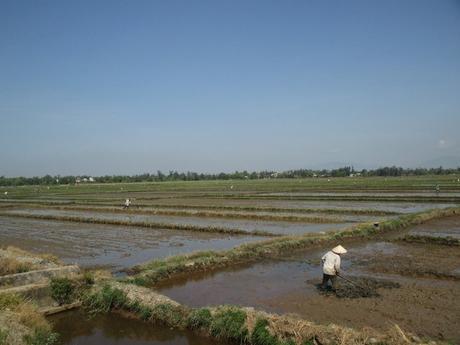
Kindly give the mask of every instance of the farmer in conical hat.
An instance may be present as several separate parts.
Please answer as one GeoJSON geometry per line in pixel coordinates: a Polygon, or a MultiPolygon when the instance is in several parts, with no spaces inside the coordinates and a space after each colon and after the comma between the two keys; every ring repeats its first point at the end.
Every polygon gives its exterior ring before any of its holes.
{"type": "Polygon", "coordinates": [[[335,289],[336,276],[340,273],[341,255],[347,253],[346,249],[340,245],[338,245],[328,252],[322,257],[323,271],[323,278],[322,285],[323,289],[327,289],[328,281],[331,280],[332,290],[336,290],[335,289]]]}

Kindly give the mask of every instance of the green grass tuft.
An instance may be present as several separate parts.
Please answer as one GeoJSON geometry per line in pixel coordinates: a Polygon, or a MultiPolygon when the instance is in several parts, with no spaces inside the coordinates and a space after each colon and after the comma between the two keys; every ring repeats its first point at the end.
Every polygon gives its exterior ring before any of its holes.
{"type": "Polygon", "coordinates": [[[225,307],[214,315],[210,327],[210,331],[211,335],[219,339],[225,339],[242,343],[246,343],[248,339],[248,330],[245,325],[246,319],[246,313],[240,309],[236,307],[232,307],[228,306],[230,307],[225,307]]]}
{"type": "Polygon", "coordinates": [[[129,306],[128,299],[125,292],[119,289],[113,288],[108,285],[104,285],[102,289],[95,293],[83,296],[83,304],[87,310],[92,313],[107,313],[113,309],[119,309],[129,306]]]}
{"type": "Polygon", "coordinates": [[[251,345],[295,345],[295,341],[291,339],[283,340],[278,339],[276,336],[270,334],[268,328],[269,324],[267,320],[262,318],[257,320],[251,335],[251,345]]]}
{"type": "Polygon", "coordinates": [[[28,345],[53,345],[57,343],[58,339],[58,335],[57,333],[53,333],[45,330],[40,329],[36,329],[33,334],[24,336],[24,342],[28,345]]]}
{"type": "Polygon", "coordinates": [[[73,283],[70,279],[63,277],[65,278],[52,278],[50,283],[51,293],[52,298],[59,303],[59,305],[67,304],[71,303],[74,298],[75,287],[73,283]]]}
{"type": "Polygon", "coordinates": [[[0,296],[0,311],[8,308],[9,309],[13,309],[23,302],[23,298],[19,295],[10,293],[1,293],[0,296]]]}
{"type": "Polygon", "coordinates": [[[150,320],[158,321],[167,325],[173,327],[183,328],[185,325],[187,313],[183,307],[177,307],[172,305],[168,303],[160,304],[154,306],[151,310],[151,315],[150,320]]]}
{"type": "Polygon", "coordinates": [[[199,308],[201,309],[196,309],[191,312],[187,320],[187,325],[190,329],[197,330],[205,330],[209,329],[210,326],[212,321],[212,316],[210,310],[206,308],[199,308]]]}
{"type": "Polygon", "coordinates": [[[8,331],[6,330],[1,330],[0,328],[0,345],[7,345],[7,343],[8,331]]]}

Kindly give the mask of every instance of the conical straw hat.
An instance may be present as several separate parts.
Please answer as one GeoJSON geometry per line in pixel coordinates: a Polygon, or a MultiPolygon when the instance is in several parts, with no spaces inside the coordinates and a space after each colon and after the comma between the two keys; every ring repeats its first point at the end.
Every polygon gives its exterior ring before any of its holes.
{"type": "Polygon", "coordinates": [[[343,247],[340,245],[337,246],[332,249],[332,250],[334,253],[339,254],[343,254],[347,253],[347,250],[343,247]]]}

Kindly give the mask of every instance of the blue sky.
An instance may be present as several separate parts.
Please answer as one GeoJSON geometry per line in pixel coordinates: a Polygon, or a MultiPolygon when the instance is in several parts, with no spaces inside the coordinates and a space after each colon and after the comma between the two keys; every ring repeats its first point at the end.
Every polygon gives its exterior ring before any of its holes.
{"type": "Polygon", "coordinates": [[[460,2],[451,0],[339,1],[0,1],[0,175],[87,174],[129,174],[170,170],[210,172],[222,171],[329,167],[346,163],[365,168],[394,164],[408,167],[439,164],[460,166],[460,2]]]}

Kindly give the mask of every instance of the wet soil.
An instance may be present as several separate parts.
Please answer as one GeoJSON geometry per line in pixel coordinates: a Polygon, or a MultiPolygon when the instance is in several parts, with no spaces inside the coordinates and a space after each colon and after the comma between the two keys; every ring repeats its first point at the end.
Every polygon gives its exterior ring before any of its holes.
{"type": "Polygon", "coordinates": [[[228,249],[240,244],[265,239],[260,237],[252,236],[234,235],[230,236],[217,233],[194,232],[117,226],[89,224],[4,217],[0,217],[0,242],[2,246],[12,245],[35,253],[50,253],[56,255],[65,263],[76,263],[84,267],[109,267],[114,270],[118,270],[136,265],[156,258],[160,258],[187,252],[212,249],[219,250],[228,249]]]}
{"type": "Polygon", "coordinates": [[[254,307],[277,313],[295,313],[309,320],[325,324],[334,323],[357,328],[371,327],[384,331],[396,323],[405,330],[424,336],[460,342],[460,281],[451,278],[459,273],[460,264],[459,249],[448,247],[446,252],[440,246],[403,244],[381,241],[365,243],[357,241],[344,244],[349,251],[343,258],[342,268],[344,276],[371,286],[371,294],[362,294],[354,288],[346,285],[345,281],[339,281],[341,288],[339,295],[320,292],[317,287],[323,277],[319,259],[329,248],[317,248],[280,260],[237,267],[213,273],[195,274],[188,278],[180,277],[156,286],[160,292],[180,302],[194,306],[216,305],[228,303],[254,307]],[[436,275],[417,270],[417,267],[429,267],[436,275]]]}
{"type": "Polygon", "coordinates": [[[460,239],[460,216],[454,216],[430,221],[426,223],[413,227],[408,233],[410,235],[433,236],[440,237],[451,237],[455,238],[460,239]]]}
{"type": "Polygon", "coordinates": [[[367,298],[378,297],[382,296],[378,293],[378,289],[388,289],[399,288],[400,284],[395,282],[366,277],[351,277],[343,278],[343,282],[339,276],[334,290],[329,285],[326,289],[321,284],[317,284],[317,288],[320,294],[324,295],[333,296],[340,298],[367,298]]]}
{"type": "MultiPolygon", "coordinates": [[[[160,199],[152,201],[152,204],[175,205],[224,206],[240,206],[286,208],[310,208],[349,209],[357,209],[361,210],[365,209],[404,213],[409,213],[418,212],[430,209],[439,208],[443,208],[455,206],[455,204],[445,203],[425,203],[403,202],[383,202],[351,201],[317,201],[313,200],[309,201],[291,200],[287,196],[286,200],[240,200],[218,199],[195,198],[193,199],[160,199]]],[[[141,204],[148,203],[143,200],[141,204]]]]}
{"type": "Polygon", "coordinates": [[[27,214],[36,215],[67,216],[107,220],[113,220],[137,222],[190,225],[206,227],[215,227],[233,229],[237,229],[249,232],[259,230],[275,234],[281,234],[286,235],[332,231],[351,225],[348,223],[328,224],[294,223],[286,222],[264,221],[239,220],[233,219],[232,220],[213,218],[169,216],[133,214],[134,213],[119,214],[98,212],[86,211],[60,210],[46,209],[18,209],[5,211],[6,214],[17,215],[27,214]]]}
{"type": "MultiPolygon", "coordinates": [[[[361,253],[355,249],[350,250],[350,254],[349,258],[354,266],[365,267],[367,271],[374,273],[395,274],[401,275],[407,277],[423,278],[446,279],[460,281],[460,248],[451,246],[413,243],[398,243],[393,245],[389,244],[386,246],[394,248],[392,253],[379,252],[376,256],[371,253],[361,253]]],[[[371,251],[376,246],[368,245],[367,251],[371,251]]]]}
{"type": "Polygon", "coordinates": [[[76,345],[145,345],[200,345],[223,344],[207,338],[195,335],[190,332],[174,330],[132,319],[117,314],[101,315],[97,316],[90,319],[81,312],[76,311],[62,313],[49,318],[53,326],[55,332],[59,333],[59,345],[69,344],[76,345]]]}

